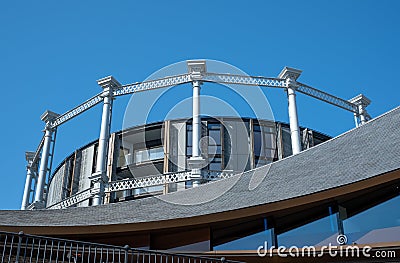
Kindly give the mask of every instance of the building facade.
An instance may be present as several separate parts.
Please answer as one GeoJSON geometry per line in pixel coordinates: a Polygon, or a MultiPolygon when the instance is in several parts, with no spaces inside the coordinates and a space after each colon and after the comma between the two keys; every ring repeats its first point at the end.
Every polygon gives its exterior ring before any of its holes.
{"type": "MultiPolygon", "coordinates": [[[[200,150],[202,157],[207,161],[203,164],[201,183],[205,183],[223,178],[227,176],[244,172],[265,165],[292,155],[292,151],[289,125],[284,123],[248,118],[211,117],[202,119],[202,126],[200,150]]],[[[182,173],[189,171],[188,161],[192,155],[192,120],[177,119],[134,127],[120,132],[112,133],[108,149],[107,170],[108,182],[114,182],[147,178],[154,176],[182,173]]],[[[52,174],[46,195],[46,207],[51,207],[91,187],[90,177],[94,172],[96,165],[96,156],[98,144],[97,140],[78,149],[57,166],[52,174]]],[[[155,195],[170,193],[192,187],[192,180],[177,182],[168,182],[164,181],[154,182],[151,186],[108,192],[104,199],[104,203],[110,203],[155,195]]],[[[329,136],[301,127],[302,141],[302,148],[307,149],[331,138],[329,136]]],[[[73,206],[92,206],[92,199],[87,199],[73,206]]]]}

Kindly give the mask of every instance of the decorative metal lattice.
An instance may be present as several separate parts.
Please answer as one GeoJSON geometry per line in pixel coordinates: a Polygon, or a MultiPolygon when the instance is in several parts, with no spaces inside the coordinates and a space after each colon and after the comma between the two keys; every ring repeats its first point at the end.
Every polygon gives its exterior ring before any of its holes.
{"type": "Polygon", "coordinates": [[[43,134],[42,138],[35,152],[34,157],[32,161],[33,166],[34,165],[37,165],[37,163],[39,160],[40,154],[44,144],[45,135],[43,134]]]}
{"type": "Polygon", "coordinates": [[[144,91],[149,90],[161,88],[173,86],[190,82],[191,79],[189,74],[181,74],[183,75],[179,75],[162,78],[160,79],[141,82],[125,85],[113,91],[113,96],[118,96],[135,93],[144,91]]]}
{"type": "Polygon", "coordinates": [[[207,73],[203,76],[202,81],[228,84],[232,84],[247,85],[253,86],[274,87],[279,87],[283,88],[286,87],[286,80],[282,79],[274,78],[260,77],[240,75],[229,74],[213,73],[207,73]]]}
{"type": "Polygon", "coordinates": [[[299,82],[297,82],[298,87],[297,87],[296,91],[326,102],[346,110],[356,113],[358,112],[357,106],[354,104],[350,102],[324,92],[299,82]]]}
{"type": "Polygon", "coordinates": [[[59,116],[51,123],[51,127],[54,128],[62,124],[75,117],[89,109],[96,105],[102,101],[103,101],[102,93],[99,93],[78,106],[74,108],[59,116]]]}
{"type": "MultiPolygon", "coordinates": [[[[277,88],[286,88],[287,84],[286,79],[262,77],[263,76],[250,76],[220,73],[205,73],[200,80],[206,82],[210,82],[228,84],[268,87],[277,88]]],[[[135,83],[121,86],[113,91],[113,97],[155,89],[169,87],[191,82],[191,78],[190,74],[179,75],[166,77],[159,79],[135,83]]],[[[302,93],[329,103],[349,111],[357,113],[357,106],[350,102],[339,98],[299,82],[296,82],[298,86],[297,90],[302,93]]],[[[101,102],[104,99],[101,92],[83,103],[59,116],[51,123],[51,127],[54,128],[68,121],[101,102]]]]}
{"type": "Polygon", "coordinates": [[[47,209],[62,209],[67,208],[84,201],[89,199],[89,198],[93,197],[92,188],[88,188],[88,189],[82,191],[60,202],[54,204],[48,207],[47,209]]]}
{"type": "Polygon", "coordinates": [[[232,171],[207,171],[203,173],[203,178],[208,181],[214,181],[222,179],[229,178],[239,173],[232,171]]]}
{"type": "Polygon", "coordinates": [[[175,183],[180,182],[189,181],[191,173],[188,171],[183,172],[174,173],[159,175],[128,179],[111,182],[108,183],[108,188],[107,186],[105,192],[113,192],[125,190],[136,189],[146,187],[156,186],[165,184],[170,183],[175,183]]]}

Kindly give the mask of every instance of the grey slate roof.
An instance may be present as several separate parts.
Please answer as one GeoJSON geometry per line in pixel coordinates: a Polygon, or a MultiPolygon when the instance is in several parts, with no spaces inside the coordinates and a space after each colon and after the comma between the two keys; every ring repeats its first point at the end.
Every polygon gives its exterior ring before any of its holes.
{"type": "Polygon", "coordinates": [[[214,182],[194,188],[161,196],[93,207],[75,208],[60,210],[11,211],[0,211],[0,226],[67,226],[100,225],[147,222],[190,217],[228,211],[275,202],[318,192],[363,180],[400,168],[400,106],[358,128],[352,130],[317,146],[269,165],[245,173],[231,178],[214,182]],[[190,202],[198,203],[190,206],[190,202]],[[209,197],[215,197],[210,202],[209,197]]]}

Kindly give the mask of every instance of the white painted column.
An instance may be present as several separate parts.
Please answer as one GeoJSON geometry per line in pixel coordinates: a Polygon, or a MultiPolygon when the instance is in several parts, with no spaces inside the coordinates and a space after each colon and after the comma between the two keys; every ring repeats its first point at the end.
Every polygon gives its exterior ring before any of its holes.
{"type": "Polygon", "coordinates": [[[106,175],[107,159],[108,147],[110,135],[110,130],[112,110],[113,94],[114,89],[120,86],[119,82],[111,76],[104,78],[97,81],[99,85],[103,88],[103,107],[102,116],[101,127],[98,145],[98,149],[96,163],[96,170],[94,174],[90,177],[93,183],[93,191],[94,195],[93,200],[93,206],[99,205],[103,203],[104,189],[104,185],[108,180],[106,175]]]}
{"type": "Polygon", "coordinates": [[[361,125],[365,124],[367,120],[366,121],[365,111],[363,105],[359,105],[359,109],[360,123],[361,125]]]}
{"type": "Polygon", "coordinates": [[[297,110],[296,99],[295,89],[291,87],[287,88],[288,101],[288,105],[289,119],[291,136],[292,152],[294,154],[298,154],[301,150],[300,129],[300,127],[299,129],[297,110]]]}
{"type": "Polygon", "coordinates": [[[293,155],[298,154],[301,150],[300,127],[299,129],[298,119],[295,90],[296,88],[296,80],[300,75],[302,71],[294,68],[285,67],[281,72],[277,78],[286,79],[287,88],[288,104],[288,109],[291,137],[292,151],[293,155]]]}
{"type": "Polygon", "coordinates": [[[96,172],[105,172],[106,164],[107,153],[110,134],[111,115],[112,107],[112,97],[108,95],[106,95],[103,99],[103,107],[101,124],[100,135],[98,145],[98,150],[96,168],[96,172]]]}
{"type": "Polygon", "coordinates": [[[192,104],[193,108],[192,115],[192,157],[188,160],[188,164],[191,171],[192,186],[197,187],[201,182],[202,177],[201,170],[204,166],[206,162],[201,155],[200,150],[201,128],[200,105],[200,88],[202,76],[206,73],[206,62],[202,60],[187,61],[188,70],[191,75],[193,91],[192,104]]]}
{"type": "Polygon", "coordinates": [[[199,143],[201,136],[201,127],[200,106],[200,85],[199,81],[193,81],[192,86],[193,84],[193,96],[192,98],[193,102],[192,125],[192,156],[195,157],[199,157],[200,155],[200,147],[199,143]]]}
{"type": "Polygon", "coordinates": [[[50,149],[54,130],[51,126],[52,121],[59,115],[50,111],[46,111],[41,117],[42,120],[46,122],[45,131],[45,135],[40,162],[38,180],[35,195],[34,202],[36,208],[45,208],[44,199],[44,190],[46,182],[46,177],[48,170],[48,162],[50,154],[50,149]]]}
{"type": "Polygon", "coordinates": [[[356,113],[354,113],[354,119],[356,128],[357,127],[359,127],[358,118],[356,113]]]}
{"type": "Polygon", "coordinates": [[[26,159],[28,163],[27,168],[27,172],[25,185],[24,190],[21,207],[21,210],[25,210],[28,208],[30,199],[31,187],[34,172],[33,168],[34,169],[33,159],[35,154],[35,152],[26,152],[26,159]]]}
{"type": "MultiPolygon", "coordinates": [[[[369,99],[362,94],[359,95],[349,100],[349,102],[353,103],[356,107],[357,105],[357,113],[355,113],[355,117],[358,117],[360,125],[361,125],[365,124],[368,120],[367,118],[369,117],[368,112],[367,114],[366,108],[371,102],[369,99]]],[[[358,127],[358,123],[356,120],[356,127],[358,127]]]]}

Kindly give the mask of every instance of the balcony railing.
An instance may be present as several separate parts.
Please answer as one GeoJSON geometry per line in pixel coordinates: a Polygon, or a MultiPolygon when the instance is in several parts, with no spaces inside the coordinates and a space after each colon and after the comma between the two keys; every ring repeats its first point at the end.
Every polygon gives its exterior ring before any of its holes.
{"type": "Polygon", "coordinates": [[[225,258],[209,258],[197,256],[138,249],[134,249],[127,246],[123,247],[62,239],[52,238],[40,236],[28,235],[21,232],[17,233],[0,232],[0,263],[12,262],[14,263],[37,262],[84,263],[89,263],[93,262],[106,263],[110,262],[115,263],[151,263],[207,263],[222,263],[220,262],[232,263],[237,262],[223,259],[225,258]]]}

